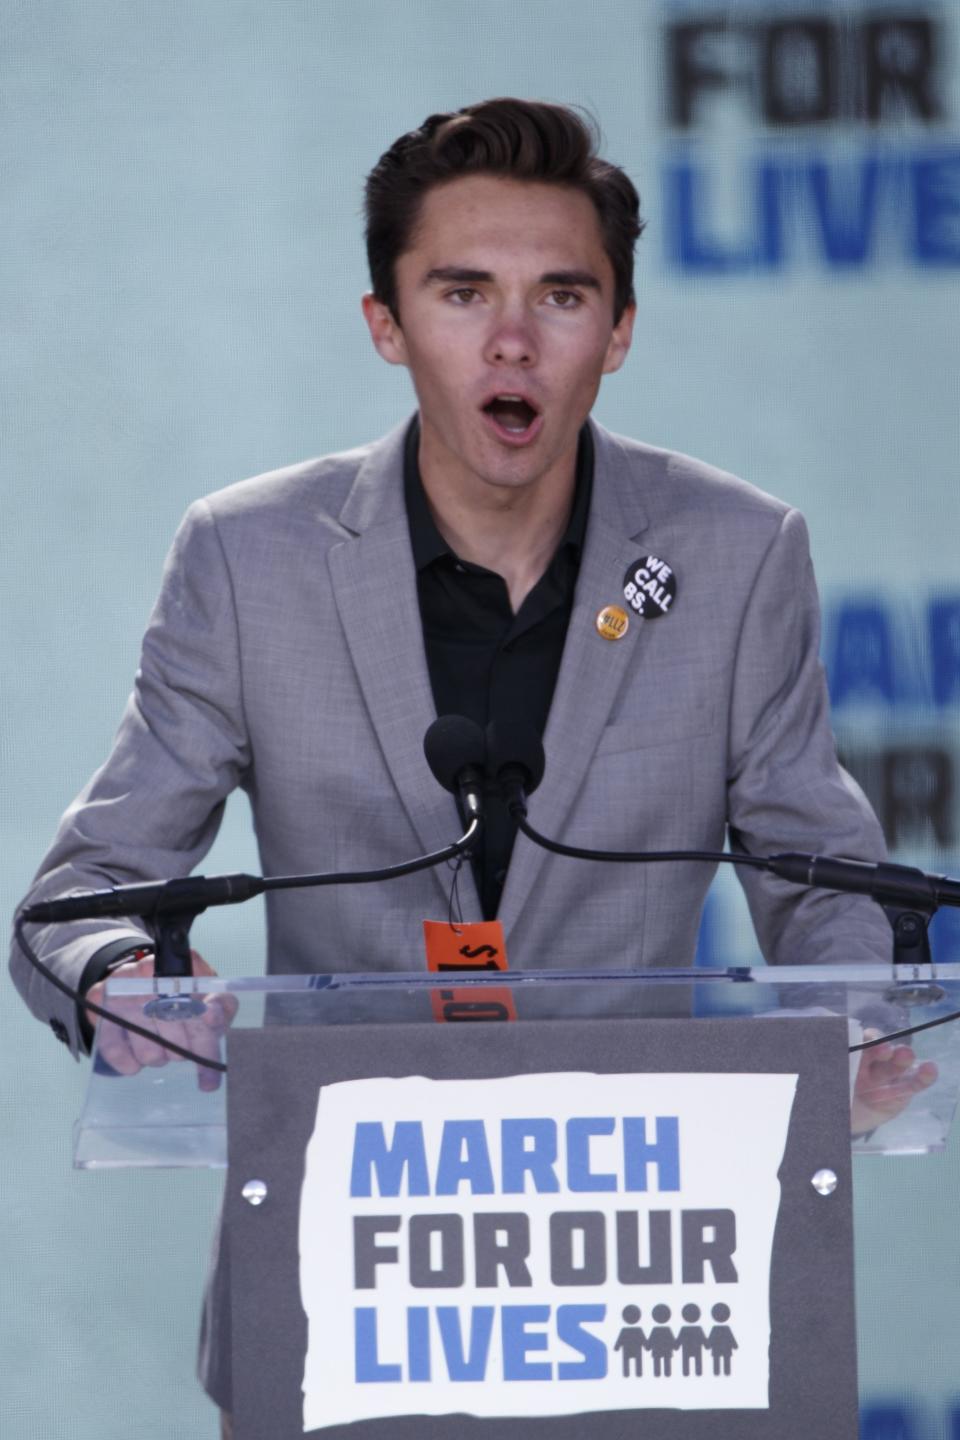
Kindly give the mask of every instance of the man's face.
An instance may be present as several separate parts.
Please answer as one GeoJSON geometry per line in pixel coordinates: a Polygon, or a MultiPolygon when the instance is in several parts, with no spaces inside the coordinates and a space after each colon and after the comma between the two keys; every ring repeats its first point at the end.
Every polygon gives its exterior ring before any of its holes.
{"type": "Polygon", "coordinates": [[[602,375],[620,368],[629,347],[633,318],[632,307],[613,325],[614,276],[591,199],[578,190],[554,184],[521,182],[490,176],[470,176],[435,187],[425,197],[412,245],[396,262],[398,318],[370,295],[363,307],[377,350],[386,360],[409,367],[419,403],[423,470],[475,495],[493,498],[487,487],[522,489],[552,476],[570,477],[579,431],[593,405],[602,375]]]}

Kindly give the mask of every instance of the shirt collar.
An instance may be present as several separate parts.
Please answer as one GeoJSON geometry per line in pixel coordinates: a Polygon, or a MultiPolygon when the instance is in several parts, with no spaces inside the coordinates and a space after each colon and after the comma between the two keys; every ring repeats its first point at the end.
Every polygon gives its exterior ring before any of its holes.
{"type": "MultiPolygon", "coordinates": [[[[415,568],[419,573],[441,557],[457,558],[441,535],[432,516],[420,476],[418,458],[420,430],[418,418],[415,414],[409,425],[404,443],[404,495],[415,568]]],[[[557,554],[568,548],[578,560],[584,545],[592,491],[594,464],[594,447],[589,425],[584,424],[578,438],[574,500],[566,529],[557,547],[557,554]]]]}

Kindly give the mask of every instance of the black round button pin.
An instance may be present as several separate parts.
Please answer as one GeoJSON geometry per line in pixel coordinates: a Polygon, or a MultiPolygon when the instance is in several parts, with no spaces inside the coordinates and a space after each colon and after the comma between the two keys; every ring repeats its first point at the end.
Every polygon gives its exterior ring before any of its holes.
{"type": "Polygon", "coordinates": [[[658,618],[668,614],[675,601],[677,592],[677,579],[671,567],[659,557],[651,554],[632,563],[628,568],[624,578],[624,598],[632,613],[645,619],[658,618]]]}

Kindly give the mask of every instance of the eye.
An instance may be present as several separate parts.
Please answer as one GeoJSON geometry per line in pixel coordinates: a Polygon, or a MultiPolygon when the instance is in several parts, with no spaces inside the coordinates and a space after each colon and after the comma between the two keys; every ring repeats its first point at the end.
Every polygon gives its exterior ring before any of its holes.
{"type": "Polygon", "coordinates": [[[552,305],[557,308],[576,309],[582,302],[583,297],[577,292],[569,290],[554,290],[549,293],[548,298],[552,305]]]}
{"type": "Polygon", "coordinates": [[[473,303],[474,300],[480,296],[480,292],[473,287],[467,286],[461,286],[454,290],[446,292],[445,298],[458,305],[467,305],[473,303]]]}

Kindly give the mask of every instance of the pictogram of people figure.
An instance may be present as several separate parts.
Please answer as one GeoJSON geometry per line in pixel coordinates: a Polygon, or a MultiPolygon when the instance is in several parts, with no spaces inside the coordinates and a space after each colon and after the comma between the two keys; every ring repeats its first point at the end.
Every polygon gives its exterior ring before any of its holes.
{"type": "Polygon", "coordinates": [[[688,1377],[692,1366],[694,1375],[703,1375],[703,1350],[707,1343],[707,1337],[702,1327],[696,1323],[700,1319],[701,1313],[699,1307],[694,1304],[685,1304],[682,1309],[681,1313],[684,1324],[677,1333],[677,1345],[681,1352],[682,1374],[688,1377]]]}
{"type": "Polygon", "coordinates": [[[666,1322],[670,1320],[671,1314],[669,1307],[663,1304],[657,1304],[652,1311],[652,1319],[656,1322],[647,1338],[647,1348],[651,1351],[653,1362],[653,1375],[667,1377],[671,1376],[672,1356],[679,1343],[666,1322]]]}
{"type": "Polygon", "coordinates": [[[649,1346],[645,1333],[639,1325],[641,1314],[639,1307],[628,1304],[622,1311],[622,1318],[625,1323],[618,1336],[614,1348],[622,1352],[622,1375],[629,1378],[632,1361],[634,1376],[641,1377],[643,1372],[643,1350],[649,1346]]]}
{"type": "Polygon", "coordinates": [[[710,1350],[713,1360],[713,1374],[717,1376],[722,1374],[728,1377],[731,1373],[731,1356],[738,1346],[732,1331],[726,1323],[729,1319],[731,1314],[730,1308],[724,1303],[717,1303],[712,1307],[711,1316],[715,1323],[706,1339],[706,1347],[710,1350]]]}

